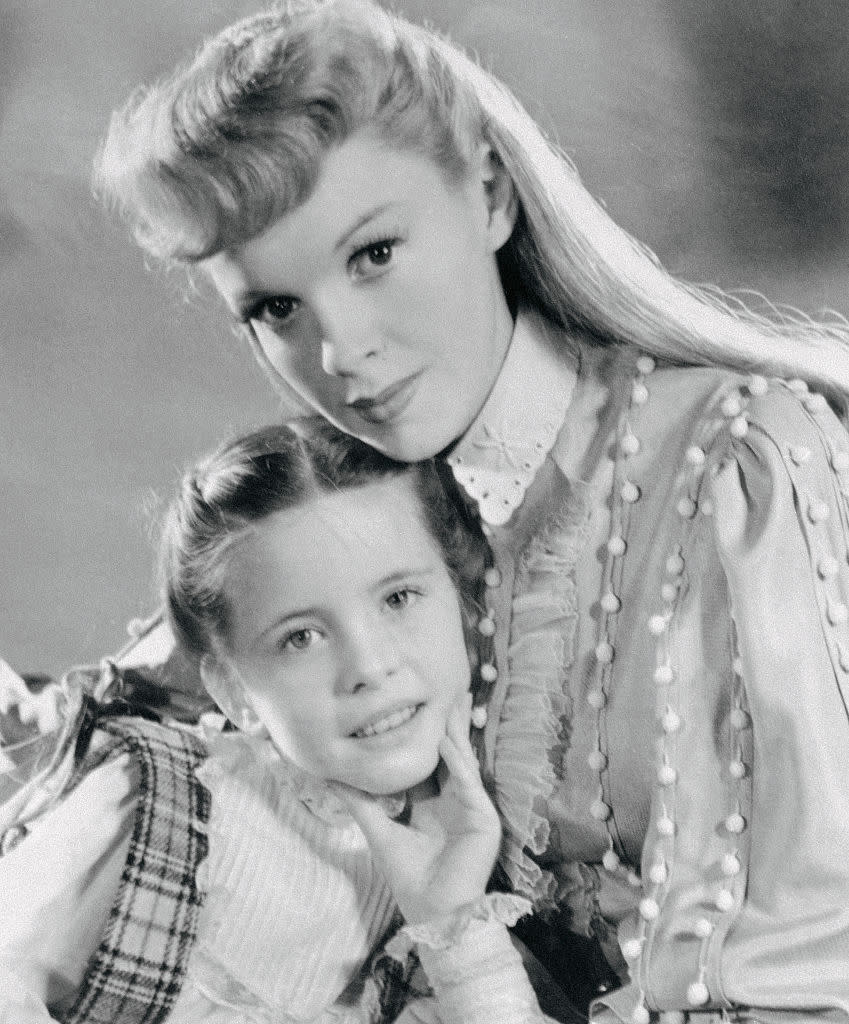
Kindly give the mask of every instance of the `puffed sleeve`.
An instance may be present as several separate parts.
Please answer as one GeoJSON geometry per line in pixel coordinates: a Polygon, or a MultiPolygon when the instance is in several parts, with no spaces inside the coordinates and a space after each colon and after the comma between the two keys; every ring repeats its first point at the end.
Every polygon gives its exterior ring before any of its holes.
{"type": "Polygon", "coordinates": [[[0,857],[0,976],[9,983],[0,987],[0,1020],[30,1021],[50,1020],[45,1008],[41,1018],[39,1000],[46,1007],[72,999],[82,981],[88,962],[98,945],[119,885],[128,850],[139,781],[129,766],[129,755],[122,755],[95,768],[72,791],[31,824],[25,837],[0,857]]]}
{"type": "MultiPolygon", "coordinates": [[[[733,1019],[789,1024],[849,1020],[849,561],[849,515],[849,437],[824,400],[795,385],[719,375],[707,381],[715,387],[671,442],[667,431],[661,464],[671,484],[662,487],[658,469],[640,480],[656,502],[652,523],[628,538],[635,550],[645,551],[630,629],[620,635],[622,689],[636,676],[652,685],[633,685],[634,700],[654,697],[651,735],[655,750],[650,812],[642,852],[639,907],[619,927],[620,946],[629,968],[630,983],[594,1003],[593,1020],[649,1024],[652,1012],[697,1013],[701,1021],[733,1019]]],[[[634,747],[646,749],[643,733],[634,731],[634,747]]]]}
{"type": "Polygon", "coordinates": [[[755,1008],[758,1019],[769,1019],[768,1008],[796,1011],[782,1020],[804,1020],[840,1009],[849,1017],[849,629],[849,530],[847,526],[849,438],[822,397],[779,385],[752,399],[730,436],[728,448],[709,475],[716,546],[725,575],[736,642],[737,667],[747,705],[738,724],[751,729],[750,820],[731,823],[749,831],[748,870],[744,901],[722,949],[718,972],[725,998],[732,1004],[755,1008]]]}

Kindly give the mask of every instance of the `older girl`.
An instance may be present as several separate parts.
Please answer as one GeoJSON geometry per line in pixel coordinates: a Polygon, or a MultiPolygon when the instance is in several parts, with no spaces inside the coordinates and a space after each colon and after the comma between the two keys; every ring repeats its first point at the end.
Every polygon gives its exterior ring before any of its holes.
{"type": "Polygon", "coordinates": [[[493,633],[497,658],[481,757],[505,826],[499,865],[515,891],[532,899],[554,934],[567,928],[599,937],[622,984],[596,1002],[594,1019],[645,1022],[658,1012],[765,1020],[849,1019],[849,808],[845,805],[849,770],[849,564],[847,558],[849,439],[838,417],[849,385],[849,331],[844,324],[752,313],[729,298],[676,281],[589,197],[572,168],[501,85],[443,39],[365,2],[297,0],[238,24],[208,43],[192,63],[135,97],[115,118],[100,161],[99,179],[149,252],[199,268],[211,279],[294,414],[312,410],[398,460],[444,456],[488,527],[499,575],[482,628],[493,633]]]}

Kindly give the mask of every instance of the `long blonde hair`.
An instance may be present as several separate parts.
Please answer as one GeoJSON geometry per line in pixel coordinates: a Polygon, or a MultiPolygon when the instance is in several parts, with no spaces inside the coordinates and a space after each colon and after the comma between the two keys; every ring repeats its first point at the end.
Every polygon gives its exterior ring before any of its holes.
{"type": "Polygon", "coordinates": [[[839,315],[820,321],[767,306],[761,313],[719,290],[691,285],[670,275],[649,249],[618,226],[585,189],[573,164],[545,135],[508,89],[444,37],[379,8],[372,0],[290,0],[233,26],[206,43],[192,62],[152,87],[138,91],[115,115],[95,168],[95,187],[125,215],[144,249],[167,260],[193,263],[252,237],[307,198],[315,184],[324,154],[358,130],[369,129],[391,145],[423,154],[443,168],[449,179],[460,180],[482,140],[489,144],[514,183],[519,202],[518,224],[498,256],[505,287],[513,300],[529,304],[563,327],[578,327],[599,344],[631,344],[663,360],[683,364],[718,365],[804,379],[835,397],[849,394],[849,324],[839,315]]]}

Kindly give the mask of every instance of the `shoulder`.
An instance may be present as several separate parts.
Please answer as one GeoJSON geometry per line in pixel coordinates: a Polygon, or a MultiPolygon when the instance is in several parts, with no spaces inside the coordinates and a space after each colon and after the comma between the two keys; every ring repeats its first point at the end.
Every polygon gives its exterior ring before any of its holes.
{"type": "Polygon", "coordinates": [[[694,507],[712,517],[714,537],[728,557],[774,554],[798,542],[809,551],[832,550],[845,561],[846,547],[846,501],[849,494],[849,433],[823,395],[810,391],[802,382],[730,375],[718,377],[717,392],[704,404],[686,436],[682,471],[685,487],[694,499],[694,507]]]}
{"type": "MultiPolygon", "coordinates": [[[[847,442],[846,429],[824,395],[810,389],[804,381],[768,377],[758,374],[744,374],[723,368],[709,367],[663,367],[642,379],[652,399],[644,401],[647,420],[655,419],[672,431],[684,420],[690,420],[693,431],[727,437],[731,442],[745,439],[750,426],[762,437],[770,439],[785,452],[801,441],[810,440],[828,451],[847,442]]],[[[749,438],[746,444],[757,443],[757,439],[749,438]]]]}
{"type": "Polygon", "coordinates": [[[822,539],[841,551],[845,547],[846,499],[849,494],[849,434],[824,396],[810,390],[803,382],[736,373],[723,368],[659,367],[633,377],[632,394],[621,431],[625,476],[635,481],[651,519],[676,524],[694,537],[693,527],[710,526],[716,541],[731,556],[784,543],[791,534],[804,539],[813,531],[830,535],[822,539]]]}
{"type": "Polygon", "coordinates": [[[140,759],[160,763],[165,771],[191,772],[208,756],[208,742],[199,728],[155,721],[136,715],[117,715],[113,717],[107,712],[96,720],[99,739],[98,749],[92,751],[91,756],[100,761],[119,752],[129,752],[136,761],[140,759]]]}
{"type": "Polygon", "coordinates": [[[653,453],[670,459],[681,453],[701,471],[702,463],[697,448],[718,463],[734,458],[751,471],[785,472],[794,478],[822,474],[835,476],[842,488],[849,465],[849,434],[825,396],[809,389],[803,381],[769,378],[756,374],[747,375],[720,368],[664,367],[637,381],[636,394],[643,402],[631,404],[631,413],[653,453]]]}
{"type": "Polygon", "coordinates": [[[710,467],[715,491],[721,493],[723,483],[732,475],[745,485],[751,499],[758,493],[762,501],[781,498],[791,500],[800,519],[814,523],[827,514],[816,504],[840,505],[849,492],[849,434],[824,395],[809,390],[803,382],[775,380],[753,377],[728,392],[720,405],[719,414],[712,417],[714,434],[710,467]]]}

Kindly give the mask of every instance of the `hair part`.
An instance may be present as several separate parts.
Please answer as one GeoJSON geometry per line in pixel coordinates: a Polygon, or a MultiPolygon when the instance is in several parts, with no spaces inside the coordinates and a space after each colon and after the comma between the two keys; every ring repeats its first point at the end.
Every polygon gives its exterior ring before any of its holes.
{"type": "Polygon", "coordinates": [[[467,172],[479,144],[487,142],[513,182],[520,202],[516,228],[499,255],[499,264],[510,304],[528,303],[556,323],[600,344],[631,344],[664,361],[803,377],[832,396],[849,394],[849,323],[837,314],[821,321],[764,303],[757,313],[738,297],[684,282],[669,274],[650,250],[619,227],[585,189],[572,163],[544,134],[507,88],[443,37],[387,12],[369,0],[291,0],[230,27],[207,43],[189,65],[133,97],[114,117],[98,160],[95,187],[127,217],[141,246],[163,259],[191,263],[250,239],[307,198],[316,184],[325,154],[358,131],[369,130],[385,144],[423,154],[453,179],[467,172]]]}
{"type": "Polygon", "coordinates": [[[334,494],[389,480],[409,480],[417,498],[422,523],[440,549],[459,596],[467,636],[479,616],[483,572],[487,548],[479,526],[458,493],[447,466],[434,460],[411,464],[397,462],[316,417],[292,425],[272,425],[228,442],[184,475],[178,495],[167,512],[162,531],[160,567],[166,612],[179,647],[198,658],[227,650],[231,615],[226,583],[234,548],[257,524],[277,512],[300,507],[325,494],[334,494]]]}

